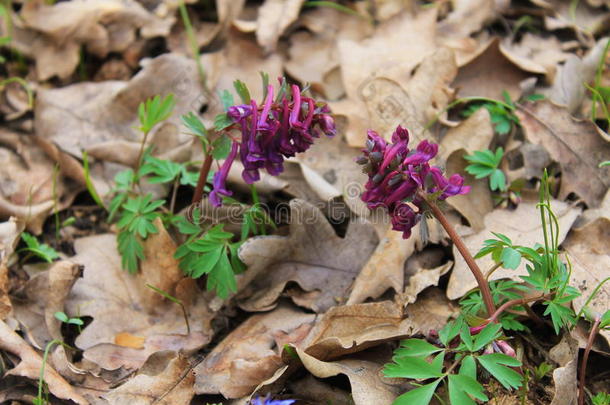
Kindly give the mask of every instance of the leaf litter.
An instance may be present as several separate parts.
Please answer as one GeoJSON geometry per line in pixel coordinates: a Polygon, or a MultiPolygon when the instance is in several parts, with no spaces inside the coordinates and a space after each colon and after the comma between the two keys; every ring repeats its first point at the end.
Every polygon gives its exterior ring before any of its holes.
{"type": "MultiPolygon", "coordinates": [[[[435,163],[464,176],[471,193],[450,198],[442,208],[474,255],[496,231],[525,247],[544,242],[535,197],[544,168],[551,172],[552,206],[558,221],[557,239],[571,266],[569,284],[583,294],[570,305],[600,315],[608,310],[608,191],[609,130],[608,3],[594,0],[582,2],[461,0],[450,2],[393,1],[325,2],[266,0],[261,2],[85,1],[33,2],[1,7],[2,79],[21,78],[2,82],[0,146],[0,267],[0,326],[3,378],[20,384],[0,384],[0,398],[37,391],[39,384],[46,396],[76,403],[140,404],[243,403],[267,395],[317,404],[310,390],[339,403],[391,404],[413,387],[382,372],[401,340],[422,336],[432,343],[477,285],[456,247],[433,218],[423,218],[406,240],[390,228],[389,217],[368,211],[360,198],[366,178],[355,161],[366,144],[367,129],[375,129],[387,142],[398,124],[406,126],[415,140],[431,139],[441,145],[435,163]],[[245,83],[253,100],[264,100],[261,71],[273,85],[284,75],[329,103],[339,130],[334,138],[321,137],[307,152],[288,159],[280,178],[264,173],[256,197],[239,173],[244,167],[237,161],[227,177],[240,208],[253,207],[261,199],[277,226],[263,226],[240,240],[235,258],[246,270],[235,276],[236,291],[224,298],[206,290],[205,283],[186,277],[175,254],[183,240],[173,225],[174,213],[188,214],[192,190],[178,181],[165,186],[142,183],[137,186],[177,204],[151,222],[157,231],[142,242],[143,259],[135,276],[122,269],[115,226],[106,225],[107,214],[90,197],[93,187],[106,207],[115,195],[114,176],[123,169],[138,169],[144,139],[150,155],[190,167],[204,159],[199,141],[181,116],[192,111],[213,136],[215,115],[225,112],[234,79],[245,83]],[[468,174],[465,155],[502,146],[506,152],[500,168],[506,175],[506,191],[490,190],[487,179],[468,174]],[[151,97],[175,94],[174,112],[145,135],[138,131],[138,106],[151,97]],[[30,244],[48,246],[51,264],[43,264],[44,252],[33,253],[30,244]],[[511,123],[507,130],[498,131],[499,119],[511,123]],[[488,106],[508,105],[501,113],[488,106]]],[[[576,400],[579,355],[571,336],[582,332],[563,332],[564,356],[557,356],[559,338],[533,320],[526,322],[536,346],[550,351],[555,370],[530,382],[524,397],[489,383],[484,388],[502,401],[566,404],[576,400]]],[[[601,331],[591,354],[587,386],[609,391],[596,377],[610,341],[607,329],[601,331]]],[[[244,215],[227,210],[202,225],[220,224],[238,236],[244,215]]],[[[489,280],[521,282],[526,270],[523,262],[514,269],[494,268],[489,280]]],[[[532,354],[524,337],[523,365],[534,375],[541,355],[532,354]]],[[[487,255],[476,260],[485,272],[495,264],[487,255]]],[[[527,312],[543,313],[535,304],[527,312]]],[[[211,170],[219,172],[222,159],[211,170]]]]}

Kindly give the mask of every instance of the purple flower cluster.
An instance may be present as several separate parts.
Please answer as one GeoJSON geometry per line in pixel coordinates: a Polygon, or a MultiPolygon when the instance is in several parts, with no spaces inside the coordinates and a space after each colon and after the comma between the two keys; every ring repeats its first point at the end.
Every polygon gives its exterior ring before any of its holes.
{"type": "Polygon", "coordinates": [[[362,200],[367,203],[369,209],[383,207],[387,209],[391,217],[392,229],[403,232],[403,238],[408,239],[411,234],[411,230],[420,220],[424,202],[421,194],[434,195],[439,201],[451,196],[467,193],[471,187],[463,185],[464,179],[456,173],[449,178],[444,177],[441,168],[430,166],[429,161],[438,154],[438,145],[425,140],[420,142],[415,150],[409,150],[408,146],[409,138],[409,131],[399,125],[392,135],[391,143],[387,142],[373,130],[369,130],[367,142],[362,156],[358,158],[357,162],[362,165],[364,172],[368,174],[369,179],[365,186],[366,191],[362,195],[362,200]],[[413,203],[418,209],[417,213],[408,202],[413,203]]]}
{"type": "Polygon", "coordinates": [[[289,405],[293,404],[296,400],[271,400],[269,396],[268,396],[264,398],[259,397],[251,401],[251,405],[289,405]]]}
{"type": "Polygon", "coordinates": [[[326,103],[317,103],[311,98],[302,96],[300,88],[296,85],[291,86],[291,100],[286,92],[282,94],[281,99],[274,101],[274,88],[269,84],[264,102],[260,107],[253,99],[249,104],[236,105],[229,108],[227,114],[230,119],[241,128],[241,142],[234,141],[230,154],[214,177],[210,201],[215,206],[221,206],[221,195],[230,196],[231,192],[226,189],[225,183],[230,168],[238,152],[244,167],[242,177],[249,185],[261,179],[259,170],[264,169],[271,175],[278,175],[284,170],[283,163],[285,158],[291,157],[298,153],[306,151],[321,134],[332,136],[336,134],[335,122],[326,103]]]}

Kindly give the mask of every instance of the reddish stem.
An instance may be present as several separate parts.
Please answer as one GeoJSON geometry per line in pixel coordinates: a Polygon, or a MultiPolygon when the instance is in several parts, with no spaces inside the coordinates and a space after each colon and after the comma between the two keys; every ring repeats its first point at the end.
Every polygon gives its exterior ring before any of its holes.
{"type": "Polygon", "coordinates": [[[484,275],[460,237],[439,208],[432,202],[427,202],[433,214],[443,227],[451,239],[469,267],[477,282],[489,317],[495,312],[495,307],[489,286],[484,275]]]}
{"type": "Polygon", "coordinates": [[[599,330],[599,326],[601,321],[601,317],[596,317],[595,321],[591,330],[588,338],[587,343],[580,367],[579,386],[578,405],[585,405],[585,380],[586,368],[588,360],[589,355],[595,338],[599,330]]]}
{"type": "Polygon", "coordinates": [[[489,319],[491,322],[495,322],[503,312],[510,308],[514,306],[523,305],[532,302],[544,299],[550,298],[550,294],[544,294],[539,296],[527,298],[516,299],[510,300],[501,305],[493,314],[489,319]]]}
{"type": "Polygon", "coordinates": [[[213,159],[211,154],[206,154],[205,159],[201,167],[197,184],[194,193],[192,201],[193,204],[200,202],[203,196],[204,187],[207,181],[207,179],[212,163],[213,159]]]}

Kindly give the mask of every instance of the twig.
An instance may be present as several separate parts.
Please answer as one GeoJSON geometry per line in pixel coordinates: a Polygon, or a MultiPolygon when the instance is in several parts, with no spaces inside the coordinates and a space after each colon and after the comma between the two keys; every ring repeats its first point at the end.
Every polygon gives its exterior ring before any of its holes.
{"type": "Polygon", "coordinates": [[[478,284],[488,315],[495,313],[495,307],[490,289],[484,275],[460,237],[439,208],[432,202],[427,202],[433,214],[443,227],[464,259],[474,276],[478,284]]]}
{"type": "Polygon", "coordinates": [[[180,176],[176,176],[175,180],[174,180],[171,199],[169,209],[170,213],[173,214],[174,212],[177,194],[177,191],[179,186],[179,182],[180,176]]]}
{"type": "Polygon", "coordinates": [[[584,393],[586,368],[588,360],[589,355],[595,338],[599,330],[599,326],[601,321],[601,317],[597,316],[595,320],[591,330],[588,338],[587,343],[580,367],[579,386],[578,405],[585,405],[585,391],[584,393]]]}

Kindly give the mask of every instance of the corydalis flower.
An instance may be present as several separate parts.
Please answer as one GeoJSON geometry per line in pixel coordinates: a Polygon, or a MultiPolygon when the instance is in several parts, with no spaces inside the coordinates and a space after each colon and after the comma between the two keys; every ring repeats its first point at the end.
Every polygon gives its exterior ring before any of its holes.
{"type": "Polygon", "coordinates": [[[289,95],[287,91],[274,100],[274,87],[269,84],[264,102],[260,106],[252,99],[249,104],[231,106],[226,114],[241,130],[241,143],[234,140],[231,154],[214,178],[213,190],[210,195],[210,202],[215,206],[221,206],[220,195],[231,195],[230,191],[226,190],[225,184],[229,168],[238,152],[244,167],[242,176],[246,183],[251,184],[260,179],[260,170],[264,169],[271,175],[279,175],[284,169],[283,163],[285,158],[292,157],[297,153],[305,152],[313,143],[315,138],[319,138],[323,134],[327,136],[334,136],[336,132],[334,120],[327,105],[323,103],[316,102],[311,98],[303,96],[299,87],[293,84],[289,95]]]}
{"type": "Polygon", "coordinates": [[[289,405],[293,404],[296,400],[271,400],[269,396],[268,396],[264,398],[258,398],[254,399],[251,401],[251,405],[289,405]]]}
{"type": "Polygon", "coordinates": [[[423,202],[422,195],[427,194],[443,200],[451,196],[467,193],[471,187],[463,185],[464,179],[456,173],[448,179],[443,176],[441,169],[430,165],[429,161],[438,154],[438,145],[425,140],[420,142],[414,151],[410,151],[408,147],[409,139],[409,131],[399,125],[392,135],[391,144],[387,142],[373,130],[368,130],[366,147],[363,151],[363,155],[356,160],[363,166],[363,171],[369,175],[362,198],[371,210],[380,207],[387,209],[391,217],[392,229],[403,232],[403,238],[407,239],[411,234],[411,229],[420,221],[423,202]],[[418,210],[417,212],[406,202],[412,202],[418,210]]]}

